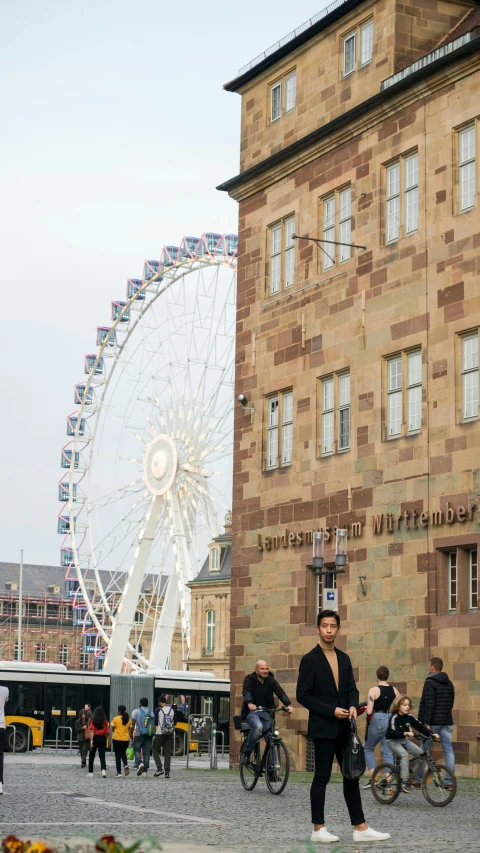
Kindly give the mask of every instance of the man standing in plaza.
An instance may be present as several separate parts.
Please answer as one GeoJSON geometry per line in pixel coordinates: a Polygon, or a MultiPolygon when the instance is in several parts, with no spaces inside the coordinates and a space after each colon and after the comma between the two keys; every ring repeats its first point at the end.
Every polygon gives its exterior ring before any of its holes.
{"type": "MultiPolygon", "coordinates": [[[[349,656],[335,647],[335,642],[340,626],[340,618],[337,612],[324,610],[318,614],[317,621],[318,644],[301,659],[297,689],[297,701],[309,710],[308,735],[314,740],[315,758],[315,773],[310,792],[313,828],[311,840],[318,843],[338,842],[339,838],[328,831],[325,825],[324,812],[326,788],[330,778],[334,755],[341,769],[344,750],[349,738],[351,719],[356,719],[359,697],[349,656]]],[[[390,838],[389,834],[376,831],[366,824],[361,799],[359,780],[343,778],[343,791],[353,828],[353,842],[366,842],[386,840],[390,838]]]]}
{"type": "Polygon", "coordinates": [[[5,737],[6,724],[5,723],[5,706],[9,696],[9,691],[7,687],[3,685],[0,685],[0,795],[3,795],[3,779],[4,759],[5,737]]]}
{"type": "MultiPolygon", "coordinates": [[[[454,705],[455,693],[454,687],[447,674],[443,672],[443,660],[438,657],[432,657],[429,662],[429,673],[425,681],[419,708],[418,719],[426,725],[433,734],[438,734],[443,748],[445,765],[454,772],[455,769],[455,757],[452,744],[453,722],[452,710],[454,705]]],[[[416,776],[415,787],[420,787],[423,774],[424,766],[421,766],[416,776]]],[[[451,787],[451,777],[445,776],[446,787],[451,787]]],[[[426,742],[425,746],[431,748],[432,740],[426,742]]]]}
{"type": "Polygon", "coordinates": [[[241,756],[241,764],[248,764],[251,752],[259,738],[267,732],[271,725],[271,718],[269,713],[257,708],[273,708],[275,694],[291,714],[294,710],[288,697],[270,671],[267,661],[259,660],[255,666],[255,670],[245,677],[242,690],[243,700],[241,711],[241,718],[251,726],[241,756]]]}

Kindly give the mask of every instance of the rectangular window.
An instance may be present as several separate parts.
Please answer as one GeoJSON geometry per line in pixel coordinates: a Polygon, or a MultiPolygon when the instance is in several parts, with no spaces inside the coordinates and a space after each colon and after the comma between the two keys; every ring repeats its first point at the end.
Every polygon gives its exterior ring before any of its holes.
{"type": "Polygon", "coordinates": [[[479,355],[478,332],[462,337],[462,421],[478,420],[479,392],[479,355]]]}
{"type": "Polygon", "coordinates": [[[293,391],[287,391],[283,393],[267,398],[267,410],[266,465],[267,469],[274,469],[281,465],[282,467],[291,465],[293,452],[293,391]]]}
{"type": "Polygon", "coordinates": [[[274,295],[285,289],[294,286],[295,270],[295,242],[293,238],[295,231],[295,216],[290,216],[269,228],[269,285],[270,295],[274,295]]]}
{"type": "Polygon", "coordinates": [[[350,447],[350,373],[342,373],[338,378],[338,447],[339,451],[345,450],[350,447]]]}
{"type": "Polygon", "coordinates": [[[464,211],[474,207],[475,201],[476,167],[476,154],[475,125],[472,125],[459,132],[458,136],[459,152],[459,179],[460,211],[464,211]]]}
{"type": "Polygon", "coordinates": [[[44,618],[45,616],[45,605],[43,604],[37,604],[36,607],[36,614],[37,618],[44,618]]]}
{"type": "Polygon", "coordinates": [[[292,463],[293,426],[293,392],[283,394],[282,417],[282,466],[286,466],[292,463]]]}
{"type": "Polygon", "coordinates": [[[24,658],[24,644],[22,641],[21,646],[20,659],[19,656],[19,648],[18,641],[15,641],[14,648],[14,660],[23,660],[24,658]]]}
{"type": "Polygon", "coordinates": [[[217,547],[213,547],[210,552],[210,571],[219,571],[219,550],[217,547]]]}
{"type": "Polygon", "coordinates": [[[286,92],[285,97],[285,112],[289,112],[294,109],[296,102],[296,72],[292,72],[286,77],[285,84],[285,88],[286,92]]]}
{"type": "Polygon", "coordinates": [[[397,437],[401,435],[402,418],[402,357],[400,356],[389,360],[387,365],[388,377],[387,395],[388,423],[388,437],[397,437]]]}
{"type": "Polygon", "coordinates": [[[405,180],[405,227],[406,235],[418,230],[418,220],[419,216],[418,203],[418,152],[405,158],[405,166],[404,170],[405,180]]]}
{"type": "Polygon", "coordinates": [[[322,455],[327,455],[332,454],[333,450],[334,434],[334,377],[322,381],[322,455]]]}
{"type": "Polygon", "coordinates": [[[59,663],[66,664],[68,661],[68,645],[66,644],[60,644],[59,649],[59,663]]]}
{"type": "Polygon", "coordinates": [[[216,611],[212,610],[207,611],[206,628],[206,652],[210,654],[214,653],[215,643],[215,612],[216,611]]]}
{"type": "Polygon", "coordinates": [[[43,642],[41,642],[37,644],[36,649],[36,661],[42,662],[46,661],[46,644],[43,642]]]}
{"type": "Polygon", "coordinates": [[[279,82],[271,87],[271,123],[279,119],[281,115],[282,87],[282,84],[283,83],[279,82]]]}
{"type": "Polygon", "coordinates": [[[412,433],[420,431],[421,427],[422,411],[422,355],[421,351],[416,351],[408,354],[407,359],[407,372],[408,370],[407,385],[408,417],[408,433],[412,433]]]}
{"type": "Polygon", "coordinates": [[[344,39],[344,76],[347,76],[355,71],[356,61],[356,34],[353,33],[344,39]]]}
{"type": "Polygon", "coordinates": [[[387,167],[386,223],[387,221],[387,243],[398,239],[400,224],[400,163],[398,162],[387,167]]]}
{"type": "Polygon", "coordinates": [[[323,251],[323,269],[326,270],[334,266],[335,260],[335,246],[332,244],[335,239],[335,194],[324,200],[323,205],[323,240],[328,241],[322,245],[323,251]]]}
{"type": "Polygon", "coordinates": [[[447,592],[448,596],[448,611],[455,611],[457,606],[457,594],[458,590],[457,583],[457,552],[449,552],[448,563],[448,588],[447,592]]]}
{"type": "Polygon", "coordinates": [[[351,206],[352,195],[351,186],[339,193],[340,208],[339,227],[340,225],[339,242],[342,244],[339,248],[340,263],[341,263],[351,258],[351,246],[346,244],[351,244],[352,240],[352,204],[351,206]]]}
{"type": "Polygon", "coordinates": [[[470,551],[469,570],[469,609],[474,610],[478,610],[478,551],[476,549],[470,551]]]}
{"type": "Polygon", "coordinates": [[[361,67],[371,62],[373,54],[373,35],[374,31],[373,26],[373,21],[369,21],[361,27],[361,67]]]}
{"type": "Polygon", "coordinates": [[[59,605],[59,618],[63,620],[66,620],[70,618],[70,609],[69,607],[65,605],[61,605],[60,607],[59,605]]]}

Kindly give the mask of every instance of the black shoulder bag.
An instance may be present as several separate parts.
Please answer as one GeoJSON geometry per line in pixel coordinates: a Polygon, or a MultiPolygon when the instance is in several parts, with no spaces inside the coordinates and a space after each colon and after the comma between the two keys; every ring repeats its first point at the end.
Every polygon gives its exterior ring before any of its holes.
{"type": "Polygon", "coordinates": [[[365,772],[366,766],[364,748],[358,736],[356,721],[353,718],[350,722],[351,730],[348,740],[343,752],[342,773],[345,778],[353,780],[359,779],[365,772]]]}

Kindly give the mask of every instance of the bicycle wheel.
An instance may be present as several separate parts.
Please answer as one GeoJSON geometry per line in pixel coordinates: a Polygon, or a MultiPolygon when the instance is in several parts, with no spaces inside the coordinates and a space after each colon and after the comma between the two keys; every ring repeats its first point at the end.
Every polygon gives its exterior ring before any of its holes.
{"type": "Polygon", "coordinates": [[[457,782],[454,773],[445,766],[437,763],[433,769],[427,768],[422,781],[422,792],[427,801],[432,805],[436,807],[442,807],[448,805],[453,799],[456,793],[457,787],[457,782]],[[447,788],[445,781],[448,776],[451,780],[451,787],[447,788]]]}
{"type": "Polygon", "coordinates": [[[385,763],[377,766],[371,778],[371,786],[372,792],[378,803],[385,804],[391,804],[396,800],[400,793],[401,789],[401,782],[397,770],[393,765],[385,763]]]}
{"type": "Polygon", "coordinates": [[[282,793],[286,786],[289,775],[289,767],[290,763],[288,750],[282,740],[271,746],[270,746],[266,760],[265,769],[267,787],[272,794],[278,795],[282,793]]]}
{"type": "Polygon", "coordinates": [[[258,741],[254,748],[252,759],[247,766],[240,763],[240,776],[242,784],[245,790],[249,791],[253,790],[259,778],[260,756],[260,749],[258,741]]]}

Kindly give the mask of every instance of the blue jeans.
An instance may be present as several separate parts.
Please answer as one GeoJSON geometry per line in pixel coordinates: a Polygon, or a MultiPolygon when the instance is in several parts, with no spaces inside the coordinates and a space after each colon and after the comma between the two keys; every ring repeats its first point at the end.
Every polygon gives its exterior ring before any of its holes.
{"type": "Polygon", "coordinates": [[[393,756],[385,737],[388,725],[389,714],[385,712],[375,712],[369,724],[367,735],[364,746],[366,763],[369,770],[374,770],[376,766],[376,762],[374,754],[374,750],[378,743],[381,743],[381,749],[383,756],[383,760],[388,763],[393,763],[393,756]]]}
{"type": "Polygon", "coordinates": [[[271,728],[271,721],[270,714],[264,711],[250,711],[246,718],[246,722],[251,726],[244,747],[244,753],[248,756],[252,751],[256,743],[262,735],[265,737],[265,741],[267,741],[266,733],[271,728]]]}
{"type": "Polygon", "coordinates": [[[141,752],[142,750],[144,768],[145,772],[148,771],[153,738],[146,735],[135,735],[133,744],[134,748],[135,764],[136,769],[142,762],[141,752]]]}
{"type": "MultiPolygon", "coordinates": [[[[444,755],[444,762],[447,767],[455,772],[455,757],[452,744],[453,738],[453,725],[436,726],[432,725],[430,731],[439,735],[444,755]]],[[[416,775],[416,781],[421,781],[423,776],[425,766],[423,763],[416,775]]],[[[432,737],[424,743],[424,748],[430,750],[433,742],[432,737]]],[[[445,775],[445,783],[450,785],[451,781],[450,775],[445,775]]]]}

